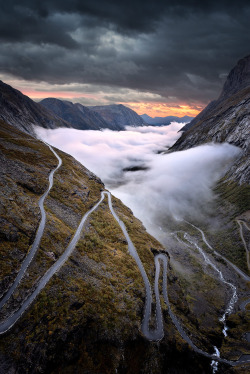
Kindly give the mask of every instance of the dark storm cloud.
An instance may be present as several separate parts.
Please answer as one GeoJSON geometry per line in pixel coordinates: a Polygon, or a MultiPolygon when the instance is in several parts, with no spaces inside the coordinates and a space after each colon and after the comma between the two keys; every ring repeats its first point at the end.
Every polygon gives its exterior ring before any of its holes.
{"type": "Polygon", "coordinates": [[[129,88],[158,94],[170,101],[175,99],[193,102],[205,102],[217,96],[223,81],[218,77],[226,74],[238,59],[249,53],[250,38],[248,25],[250,16],[249,1],[197,1],[193,0],[163,1],[128,0],[123,2],[108,0],[97,1],[53,0],[40,2],[24,0],[21,2],[11,0],[1,6],[0,21],[0,72],[7,73],[26,79],[60,84],[74,82],[129,88]]]}

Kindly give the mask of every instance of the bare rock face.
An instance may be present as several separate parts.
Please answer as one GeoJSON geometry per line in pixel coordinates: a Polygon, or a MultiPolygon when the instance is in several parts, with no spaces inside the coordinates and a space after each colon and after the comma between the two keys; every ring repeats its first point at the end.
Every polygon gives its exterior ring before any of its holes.
{"type": "Polygon", "coordinates": [[[238,61],[237,65],[233,68],[229,74],[225,83],[221,94],[218,100],[224,100],[229,97],[233,95],[237,92],[243,89],[248,88],[250,87],[250,55],[238,61]]]}
{"type": "Polygon", "coordinates": [[[171,149],[173,151],[187,149],[191,148],[195,146],[209,142],[214,142],[218,143],[227,142],[242,148],[242,155],[235,163],[231,169],[228,178],[240,184],[249,183],[250,178],[249,159],[250,139],[249,135],[250,119],[250,55],[239,61],[229,74],[224,86],[221,94],[217,100],[213,101],[191,122],[182,128],[183,133],[181,137],[174,145],[171,149]]]}
{"type": "Polygon", "coordinates": [[[35,134],[33,129],[33,125],[40,126],[46,128],[67,127],[71,127],[71,125],[65,121],[56,116],[51,112],[21,93],[21,92],[15,89],[1,81],[0,82],[0,119],[6,122],[24,132],[34,136],[35,134]]]}

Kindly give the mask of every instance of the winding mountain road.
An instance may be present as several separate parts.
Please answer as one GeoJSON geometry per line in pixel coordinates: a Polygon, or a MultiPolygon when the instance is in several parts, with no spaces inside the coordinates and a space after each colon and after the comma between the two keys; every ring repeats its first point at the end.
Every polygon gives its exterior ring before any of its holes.
{"type": "MultiPolygon", "coordinates": [[[[247,261],[248,267],[250,270],[250,253],[246,242],[244,237],[242,225],[242,223],[249,232],[250,230],[246,222],[242,220],[236,219],[238,220],[236,220],[239,226],[240,231],[240,235],[246,251],[247,261]]],[[[247,305],[250,304],[250,298],[248,298],[248,299],[242,302],[239,306],[241,310],[246,310],[247,305]]]]}
{"type": "MultiPolygon", "coordinates": [[[[250,362],[248,357],[235,361],[229,361],[221,358],[214,354],[210,354],[200,349],[194,344],[181,325],[177,318],[172,311],[167,292],[167,274],[168,260],[167,256],[163,254],[159,254],[155,256],[155,279],[154,288],[156,303],[156,327],[153,331],[149,329],[149,322],[151,318],[152,308],[152,295],[151,286],[143,265],[132,241],[130,238],[123,221],[119,219],[112,206],[111,194],[107,191],[102,191],[100,200],[87,212],[83,216],[77,229],[72,239],[64,252],[54,264],[50,267],[37,284],[36,288],[24,301],[21,307],[0,324],[0,334],[3,334],[11,328],[19,319],[43,289],[52,277],[65,263],[73,251],[80,237],[84,224],[91,213],[96,210],[103,200],[106,194],[108,197],[109,208],[113,216],[118,223],[128,243],[128,251],[135,260],[143,278],[146,292],[146,296],[143,321],[141,329],[146,338],[150,340],[157,341],[163,338],[164,334],[162,313],[160,301],[159,288],[159,278],[161,263],[163,267],[163,297],[168,309],[171,318],[178,331],[182,337],[193,349],[196,352],[215,361],[228,364],[233,366],[250,362]]],[[[2,300],[2,306],[5,303],[14,291],[25,273],[27,268],[34,257],[40,242],[44,229],[46,218],[44,207],[44,201],[53,185],[53,176],[55,172],[61,166],[62,161],[50,145],[47,145],[58,159],[58,166],[49,174],[49,187],[39,201],[42,217],[33,245],[23,264],[19,273],[14,283],[2,300]]]]}
{"type": "MultiPolygon", "coordinates": [[[[201,233],[203,241],[207,245],[209,249],[211,249],[216,256],[221,258],[235,270],[246,282],[250,282],[250,277],[225,257],[214,250],[208,242],[203,231],[199,228],[192,224],[187,221],[184,221],[196,229],[201,233]]],[[[249,253],[247,247],[243,234],[241,225],[239,221],[237,220],[238,223],[240,227],[240,232],[241,238],[245,247],[247,252],[249,253]]],[[[239,305],[239,306],[241,310],[245,310],[247,305],[250,303],[250,299],[247,299],[239,305]]],[[[245,227],[249,230],[248,226],[245,223],[245,227]]]]}
{"type": "Polygon", "coordinates": [[[58,160],[58,164],[56,168],[51,171],[49,175],[49,184],[48,188],[39,200],[38,204],[40,209],[41,215],[41,220],[38,228],[36,234],[35,239],[27,255],[22,263],[21,267],[15,280],[11,286],[8,290],[4,295],[0,301],[0,309],[2,308],[14,292],[24,275],[27,269],[35,255],[39,247],[42,236],[44,231],[46,220],[46,213],[44,207],[44,202],[50,191],[53,185],[53,177],[55,172],[59,169],[62,164],[62,160],[50,145],[44,142],[55,156],[58,160]]]}
{"type": "Polygon", "coordinates": [[[130,238],[123,221],[119,219],[112,206],[111,195],[109,192],[105,192],[108,196],[108,202],[110,210],[112,214],[120,226],[127,241],[128,245],[128,249],[130,254],[134,258],[143,278],[145,286],[146,292],[146,297],[144,313],[144,317],[142,323],[142,331],[146,338],[150,340],[156,341],[162,339],[164,335],[163,324],[160,302],[159,292],[158,288],[159,268],[156,266],[155,286],[156,308],[156,323],[157,325],[155,330],[150,331],[148,326],[151,317],[152,295],[151,286],[143,265],[138,254],[134,245],[130,238]]]}
{"type": "Polygon", "coordinates": [[[49,269],[40,280],[36,288],[26,299],[23,303],[21,307],[4,321],[0,325],[0,334],[2,334],[9,330],[18,320],[31,304],[46,285],[52,277],[62,266],[67,260],[71,254],[75,247],[80,237],[83,226],[86,220],[91,213],[97,208],[104,198],[104,193],[102,192],[101,198],[83,217],[73,237],[68,246],[64,252],[59,258],[49,269]]]}
{"type": "Polygon", "coordinates": [[[218,268],[209,258],[205,253],[200,246],[199,246],[193,241],[192,240],[187,233],[185,233],[184,238],[192,245],[196,248],[203,257],[204,261],[206,265],[210,265],[212,268],[219,276],[220,281],[231,288],[232,292],[233,293],[228,305],[223,315],[220,319],[221,322],[223,322],[224,326],[223,332],[224,336],[227,336],[227,329],[228,329],[226,325],[226,316],[232,313],[235,304],[238,299],[236,286],[229,282],[225,280],[223,274],[218,268]]]}
{"type": "Polygon", "coordinates": [[[201,233],[203,241],[207,246],[207,247],[213,251],[215,255],[221,258],[231,266],[245,281],[249,282],[250,280],[250,276],[249,276],[241,270],[235,265],[225,257],[212,248],[212,247],[208,242],[203,231],[199,228],[191,223],[187,221],[184,221],[193,227],[201,233]]]}
{"type": "Polygon", "coordinates": [[[249,232],[250,230],[247,224],[242,220],[238,219],[236,220],[239,226],[240,231],[240,235],[244,246],[245,247],[247,260],[248,269],[250,269],[250,253],[246,242],[244,237],[242,225],[242,223],[249,232]]]}

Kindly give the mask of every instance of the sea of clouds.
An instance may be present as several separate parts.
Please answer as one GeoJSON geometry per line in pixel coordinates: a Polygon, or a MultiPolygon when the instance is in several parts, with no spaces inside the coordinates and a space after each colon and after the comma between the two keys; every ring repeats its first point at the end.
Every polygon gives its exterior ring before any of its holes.
{"type": "Polygon", "coordinates": [[[171,153],[164,153],[181,135],[179,131],[184,124],[172,123],[171,125],[159,127],[154,126],[140,127],[127,127],[126,131],[118,131],[104,130],[100,131],[82,130],[63,128],[51,130],[36,127],[37,135],[50,144],[72,155],[86,167],[100,177],[111,192],[133,210],[134,214],[140,219],[151,233],[156,234],[152,228],[161,226],[163,220],[167,221],[167,217],[173,217],[178,219],[202,216],[206,208],[213,199],[214,195],[212,189],[216,182],[226,171],[230,166],[235,158],[240,154],[240,149],[227,143],[221,144],[207,144],[183,151],[171,153]],[[126,171],[134,167],[137,171],[126,171]]]}

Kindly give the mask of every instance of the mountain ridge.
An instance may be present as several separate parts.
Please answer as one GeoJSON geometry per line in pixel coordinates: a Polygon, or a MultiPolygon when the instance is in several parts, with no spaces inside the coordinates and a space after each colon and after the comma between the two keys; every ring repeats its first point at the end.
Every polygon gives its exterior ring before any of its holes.
{"type": "Polygon", "coordinates": [[[143,126],[147,125],[146,123],[136,112],[122,104],[110,104],[112,105],[98,106],[93,106],[87,107],[90,109],[96,112],[102,116],[102,117],[106,122],[114,124],[120,130],[124,130],[126,126],[131,126],[135,127],[139,126],[143,126]]]}
{"type": "Polygon", "coordinates": [[[54,98],[43,99],[40,103],[35,102],[27,96],[21,93],[20,91],[5,83],[0,80],[0,119],[33,136],[35,136],[34,126],[38,126],[50,129],[54,129],[59,127],[74,128],[84,130],[98,130],[107,128],[115,131],[124,130],[126,126],[142,126],[146,125],[139,115],[131,109],[121,104],[117,104],[94,107],[88,107],[81,104],[54,98]]]}
{"type": "Polygon", "coordinates": [[[141,115],[141,116],[146,123],[150,125],[154,125],[159,126],[168,125],[172,122],[180,122],[178,123],[185,122],[190,122],[194,117],[187,116],[179,117],[175,116],[157,117],[151,117],[146,114],[141,115]]]}
{"type": "Polygon", "coordinates": [[[95,130],[99,130],[103,128],[108,128],[114,130],[118,130],[118,127],[109,123],[102,118],[98,113],[79,103],[73,103],[69,101],[56,99],[57,98],[46,98],[39,102],[41,105],[52,112],[68,122],[71,123],[72,127],[83,130],[91,129],[95,130]]]}
{"type": "Polygon", "coordinates": [[[210,142],[220,143],[225,142],[238,146],[242,149],[242,155],[235,163],[227,175],[229,179],[240,184],[245,183],[249,183],[250,179],[249,161],[250,141],[249,131],[250,121],[250,55],[239,61],[229,74],[218,99],[210,102],[204,110],[188,124],[181,129],[183,132],[181,136],[171,148],[170,151],[177,151],[192,148],[192,147],[210,142]]]}
{"type": "Polygon", "coordinates": [[[54,98],[47,98],[40,101],[40,104],[64,120],[70,123],[72,127],[83,130],[98,130],[106,128],[116,131],[125,130],[125,126],[145,126],[146,122],[133,110],[121,104],[115,104],[99,106],[84,106],[79,103],[73,103],[69,101],[61,100],[54,98]]]}
{"type": "Polygon", "coordinates": [[[46,128],[69,127],[70,129],[71,125],[70,124],[54,114],[19,91],[11,86],[1,81],[0,82],[0,118],[6,122],[27,133],[36,136],[32,126],[38,126],[46,128]]]}

